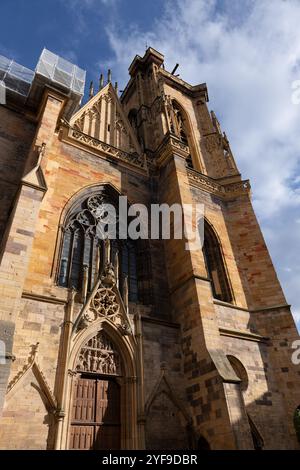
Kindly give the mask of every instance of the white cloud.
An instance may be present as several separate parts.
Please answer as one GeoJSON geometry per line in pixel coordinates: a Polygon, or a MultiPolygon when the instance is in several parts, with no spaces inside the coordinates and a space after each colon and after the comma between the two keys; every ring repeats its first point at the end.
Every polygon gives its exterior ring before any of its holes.
{"type": "MultiPolygon", "coordinates": [[[[99,18],[102,24],[105,20],[104,14],[107,16],[105,21],[110,21],[111,15],[116,16],[116,9],[118,4],[120,0],[59,0],[65,7],[69,9],[70,13],[73,14],[76,19],[76,30],[80,35],[89,34],[90,30],[89,22],[91,14],[99,18]]],[[[78,41],[78,36],[75,40],[78,41]]]]}
{"type": "Polygon", "coordinates": [[[193,84],[207,82],[213,109],[217,112],[230,140],[238,164],[245,178],[251,177],[255,207],[289,302],[295,306],[294,314],[300,311],[300,300],[298,294],[300,279],[298,268],[300,261],[299,241],[300,237],[299,220],[300,197],[298,181],[300,170],[300,106],[291,104],[292,82],[300,78],[300,3],[296,0],[249,0],[242,2],[238,0],[177,0],[166,2],[163,14],[153,24],[150,30],[143,31],[136,25],[122,24],[120,17],[116,22],[111,21],[107,27],[107,34],[115,56],[109,64],[124,84],[128,77],[125,72],[136,53],[143,55],[146,43],[164,53],[169,71],[178,61],[183,79],[193,84]],[[284,270],[287,266],[291,271],[284,270]]]}
{"type": "Polygon", "coordinates": [[[294,310],[293,313],[295,319],[298,324],[300,323],[300,310],[294,310]]]}

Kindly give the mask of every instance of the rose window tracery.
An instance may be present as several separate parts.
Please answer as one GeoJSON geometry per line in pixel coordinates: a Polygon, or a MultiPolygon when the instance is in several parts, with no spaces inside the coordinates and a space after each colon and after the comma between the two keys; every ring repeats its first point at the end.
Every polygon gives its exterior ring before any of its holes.
{"type": "Polygon", "coordinates": [[[91,308],[100,316],[109,316],[118,314],[120,308],[116,298],[116,294],[110,289],[104,288],[100,288],[96,293],[91,302],[91,308]]]}

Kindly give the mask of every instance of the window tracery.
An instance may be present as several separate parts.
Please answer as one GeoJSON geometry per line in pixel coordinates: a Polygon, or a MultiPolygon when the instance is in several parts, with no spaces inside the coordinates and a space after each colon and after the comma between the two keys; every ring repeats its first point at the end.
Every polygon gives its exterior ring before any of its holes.
{"type": "Polygon", "coordinates": [[[100,192],[87,198],[73,208],[70,213],[63,228],[63,236],[58,277],[58,286],[73,288],[79,291],[84,290],[84,283],[87,283],[87,293],[91,291],[99,275],[103,270],[107,262],[111,263],[117,273],[117,283],[122,294],[125,282],[128,287],[129,302],[138,302],[138,288],[136,252],[137,243],[129,239],[125,240],[116,239],[110,240],[108,254],[103,237],[103,232],[107,231],[107,223],[116,223],[116,235],[118,235],[118,220],[111,220],[108,211],[108,205],[112,204],[117,209],[117,203],[109,198],[104,194],[100,192]]]}

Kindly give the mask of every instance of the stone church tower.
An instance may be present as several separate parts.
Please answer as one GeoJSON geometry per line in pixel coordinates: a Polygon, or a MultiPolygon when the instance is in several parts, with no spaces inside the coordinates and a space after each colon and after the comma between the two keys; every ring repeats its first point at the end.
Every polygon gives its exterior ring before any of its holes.
{"type": "Polygon", "coordinates": [[[99,91],[91,90],[86,105],[80,106],[85,72],[45,50],[34,73],[8,61],[0,72],[6,86],[6,104],[0,106],[0,291],[0,338],[3,352],[0,359],[0,449],[293,449],[298,447],[293,416],[300,403],[300,368],[292,363],[292,344],[299,336],[277,277],[251,204],[249,180],[242,180],[227,140],[214,113],[209,112],[206,84],[192,86],[165,70],[163,56],[150,47],[143,57],[136,56],[129,68],[130,79],[120,98],[109,73],[107,84],[101,77],[99,91]],[[120,195],[127,196],[129,206],[137,202],[150,208],[152,204],[205,204],[204,249],[187,252],[184,239],[101,240],[97,227],[106,203],[117,207],[120,195]]]}

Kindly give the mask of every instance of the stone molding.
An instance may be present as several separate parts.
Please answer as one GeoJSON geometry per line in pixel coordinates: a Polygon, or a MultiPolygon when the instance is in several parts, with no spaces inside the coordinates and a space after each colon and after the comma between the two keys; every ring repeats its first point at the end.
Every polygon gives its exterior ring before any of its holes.
{"type": "Polygon", "coordinates": [[[191,169],[187,169],[188,177],[190,185],[215,195],[223,199],[231,199],[242,195],[246,195],[250,196],[251,187],[249,180],[244,180],[230,183],[226,184],[222,184],[215,180],[207,176],[197,172],[191,169]]]}

